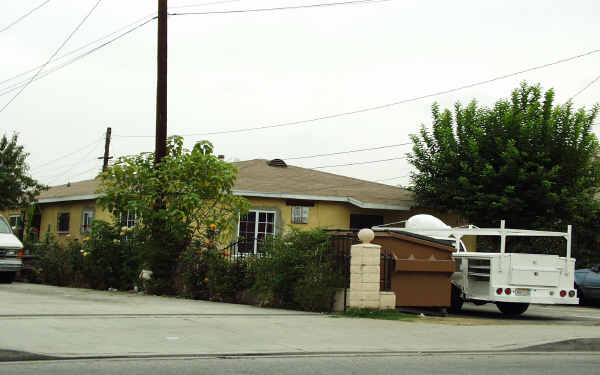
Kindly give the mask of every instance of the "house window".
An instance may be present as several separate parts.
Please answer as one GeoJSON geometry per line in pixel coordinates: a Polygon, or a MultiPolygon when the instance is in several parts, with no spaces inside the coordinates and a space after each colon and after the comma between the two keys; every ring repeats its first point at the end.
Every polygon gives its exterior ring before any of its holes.
{"type": "Polygon", "coordinates": [[[383,216],[377,215],[350,214],[350,229],[357,229],[359,230],[365,228],[370,228],[374,226],[383,225],[383,220],[384,222],[383,216]]]}
{"type": "Polygon", "coordinates": [[[239,240],[238,245],[238,251],[245,253],[255,253],[260,252],[266,237],[274,234],[275,228],[275,211],[252,210],[247,214],[240,217],[238,232],[238,236],[239,240]]]}
{"type": "Polygon", "coordinates": [[[67,213],[60,213],[58,214],[57,233],[69,233],[69,231],[70,213],[66,212],[67,213]]]}
{"type": "Polygon", "coordinates": [[[292,223],[295,224],[308,224],[309,211],[309,207],[301,206],[292,206],[292,223]]]}
{"type": "Polygon", "coordinates": [[[126,213],[121,213],[120,216],[120,222],[122,226],[130,227],[134,227],[136,225],[137,221],[137,209],[132,209],[134,210],[129,210],[128,209],[126,213]]]}
{"type": "Polygon", "coordinates": [[[87,233],[91,231],[91,226],[92,222],[94,219],[94,209],[92,208],[87,208],[83,210],[82,217],[82,222],[81,233],[87,233]]]}

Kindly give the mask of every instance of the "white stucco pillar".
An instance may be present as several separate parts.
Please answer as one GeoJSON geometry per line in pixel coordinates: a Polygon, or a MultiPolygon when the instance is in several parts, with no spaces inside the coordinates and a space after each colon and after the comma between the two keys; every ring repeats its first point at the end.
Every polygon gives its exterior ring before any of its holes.
{"type": "Polygon", "coordinates": [[[350,287],[348,291],[347,307],[352,308],[390,309],[395,307],[395,295],[391,292],[380,292],[380,246],[370,242],[374,239],[374,232],[370,229],[362,229],[358,234],[361,244],[353,245],[351,249],[350,272],[350,287]]]}

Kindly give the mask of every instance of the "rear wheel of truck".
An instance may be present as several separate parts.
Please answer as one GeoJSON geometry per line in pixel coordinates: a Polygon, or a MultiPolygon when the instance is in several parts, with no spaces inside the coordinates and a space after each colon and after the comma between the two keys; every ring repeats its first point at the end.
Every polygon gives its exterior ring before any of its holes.
{"type": "Polygon", "coordinates": [[[16,274],[15,272],[4,272],[0,273],[0,283],[10,284],[11,283],[14,281],[16,274]]]}
{"type": "Polygon", "coordinates": [[[448,311],[453,312],[459,312],[462,308],[464,301],[461,296],[461,293],[459,288],[452,284],[451,289],[451,305],[448,311]]]}
{"type": "Polygon", "coordinates": [[[587,302],[583,293],[583,292],[579,286],[575,284],[575,287],[577,294],[576,294],[579,300],[579,305],[585,306],[586,304],[587,306],[587,302]]]}
{"type": "Polygon", "coordinates": [[[498,308],[504,315],[511,316],[515,316],[519,315],[523,313],[528,309],[529,305],[528,303],[523,303],[503,302],[497,302],[496,304],[498,308]]]}

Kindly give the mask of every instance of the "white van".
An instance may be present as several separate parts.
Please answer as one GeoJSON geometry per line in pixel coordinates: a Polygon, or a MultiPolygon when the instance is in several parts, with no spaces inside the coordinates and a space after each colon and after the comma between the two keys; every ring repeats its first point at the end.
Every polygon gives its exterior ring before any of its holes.
{"type": "Polygon", "coordinates": [[[23,245],[21,242],[13,233],[10,226],[4,217],[0,216],[0,283],[11,283],[15,278],[16,273],[22,268],[22,262],[21,260],[23,252],[23,245]]]}

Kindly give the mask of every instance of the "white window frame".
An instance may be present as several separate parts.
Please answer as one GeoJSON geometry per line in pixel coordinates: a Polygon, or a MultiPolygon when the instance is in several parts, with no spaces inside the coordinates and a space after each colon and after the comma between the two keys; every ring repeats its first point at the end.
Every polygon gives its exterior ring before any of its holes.
{"type": "Polygon", "coordinates": [[[292,216],[292,224],[308,224],[310,207],[308,206],[292,206],[291,212],[292,216]]]}
{"type": "Polygon", "coordinates": [[[84,208],[82,212],[81,233],[87,233],[91,232],[91,225],[94,219],[95,213],[95,212],[94,208],[84,208]],[[88,222],[86,224],[86,217],[87,215],[87,220],[88,222]]]}
{"type": "Polygon", "coordinates": [[[132,210],[128,209],[127,212],[126,217],[124,222],[123,219],[123,214],[122,212],[120,213],[119,222],[122,227],[124,223],[124,226],[129,227],[127,228],[134,227],[137,223],[138,218],[137,215],[137,208],[133,209],[133,219],[130,217],[132,217],[131,212],[132,210]]]}
{"type": "MultiPolygon", "coordinates": [[[[253,253],[257,255],[257,240],[259,220],[259,213],[273,213],[273,233],[268,233],[274,235],[276,232],[277,212],[274,210],[272,210],[250,209],[247,213],[256,212],[255,231],[254,229],[255,236],[253,240],[253,253]]],[[[238,215],[237,234],[238,239],[240,235],[240,228],[241,216],[239,213],[238,215]]]]}

